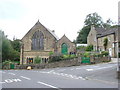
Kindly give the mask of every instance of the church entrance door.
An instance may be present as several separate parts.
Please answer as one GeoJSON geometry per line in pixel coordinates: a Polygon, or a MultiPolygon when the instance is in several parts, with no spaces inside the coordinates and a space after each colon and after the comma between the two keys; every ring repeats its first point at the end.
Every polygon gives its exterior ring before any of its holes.
{"type": "Polygon", "coordinates": [[[61,47],[62,47],[61,50],[62,54],[68,54],[68,48],[67,44],[63,43],[61,47]]]}

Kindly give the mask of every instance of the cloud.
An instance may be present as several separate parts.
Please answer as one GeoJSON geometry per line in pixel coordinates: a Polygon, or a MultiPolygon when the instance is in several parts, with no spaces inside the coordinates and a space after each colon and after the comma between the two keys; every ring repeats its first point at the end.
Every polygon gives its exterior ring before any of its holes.
{"type": "Polygon", "coordinates": [[[1,0],[0,3],[0,19],[17,19],[22,17],[25,13],[25,9],[23,5],[22,4],[22,3],[17,2],[14,0],[1,0]]]}
{"type": "Polygon", "coordinates": [[[39,20],[43,25],[52,30],[55,30],[55,32],[58,37],[62,37],[62,35],[66,34],[71,41],[77,37],[77,32],[83,27],[85,18],[87,14],[95,12],[97,12],[102,18],[103,16],[103,20],[110,18],[115,21],[117,20],[117,0],[116,1],[114,0],[80,0],[1,0],[0,3],[0,26],[1,24],[0,28],[6,32],[4,33],[8,35],[8,38],[12,39],[15,36],[20,39],[27,33],[37,21],[39,18],[39,20]]]}

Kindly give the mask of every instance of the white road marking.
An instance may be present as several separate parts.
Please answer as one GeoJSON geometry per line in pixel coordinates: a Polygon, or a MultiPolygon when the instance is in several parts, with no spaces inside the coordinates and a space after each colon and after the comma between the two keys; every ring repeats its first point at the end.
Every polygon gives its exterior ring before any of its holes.
{"type": "Polygon", "coordinates": [[[0,82],[1,83],[6,83],[4,82],[0,82]]]}
{"type": "Polygon", "coordinates": [[[60,72],[67,70],[65,69],[61,69],[57,71],[62,71],[60,72]]]}
{"type": "Polygon", "coordinates": [[[95,67],[100,67],[98,66],[92,66],[92,68],[95,67]]]}
{"type": "Polygon", "coordinates": [[[75,69],[71,69],[69,70],[73,70],[75,69]]]}
{"type": "Polygon", "coordinates": [[[32,80],[30,78],[22,76],[19,77],[29,80],[32,80]]]}
{"type": "Polygon", "coordinates": [[[95,69],[96,70],[108,68],[110,68],[114,66],[109,66],[107,67],[103,67],[95,69]]]}
{"type": "Polygon", "coordinates": [[[82,68],[75,68],[78,69],[84,69],[82,68]]]}
{"type": "Polygon", "coordinates": [[[13,73],[8,73],[8,74],[12,75],[16,75],[13,73]]]}
{"type": "Polygon", "coordinates": [[[64,74],[66,76],[69,74],[64,74]]]}
{"type": "Polygon", "coordinates": [[[85,69],[88,71],[93,71],[93,69],[85,69]]]}
{"type": "Polygon", "coordinates": [[[11,79],[15,82],[19,82],[18,81],[20,82],[22,80],[18,79],[11,79]]]}
{"type": "Polygon", "coordinates": [[[64,73],[60,73],[61,76],[65,76],[64,73]]]}
{"type": "Polygon", "coordinates": [[[60,73],[53,72],[55,73],[53,74],[60,75],[60,73]]]}
{"type": "Polygon", "coordinates": [[[46,72],[40,71],[40,73],[44,73],[53,74],[59,75],[65,77],[76,79],[86,80],[84,78],[79,76],[80,77],[78,77],[74,75],[69,74],[61,73],[54,72],[54,70],[50,70],[52,71],[46,72]]]}
{"type": "Polygon", "coordinates": [[[113,66],[106,66],[108,67],[103,67],[91,69],[90,67],[90,69],[86,69],[87,71],[91,71],[103,69],[108,68],[115,67],[113,66]]]}
{"type": "Polygon", "coordinates": [[[14,82],[10,79],[5,80],[6,83],[10,83],[14,82]]]}
{"type": "Polygon", "coordinates": [[[5,82],[7,83],[18,82],[19,81],[20,82],[22,80],[18,79],[6,79],[5,82]]]}
{"type": "Polygon", "coordinates": [[[49,87],[59,89],[57,90],[62,90],[60,89],[59,88],[49,84],[42,82],[38,81],[40,82],[36,82],[42,84],[49,87]]]}

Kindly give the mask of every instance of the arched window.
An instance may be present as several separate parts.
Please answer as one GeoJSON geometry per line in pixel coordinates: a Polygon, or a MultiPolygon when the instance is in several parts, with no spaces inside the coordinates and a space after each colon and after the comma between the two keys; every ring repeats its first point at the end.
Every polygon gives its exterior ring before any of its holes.
{"type": "Polygon", "coordinates": [[[33,35],[32,39],[32,43],[31,48],[33,50],[43,50],[44,48],[44,36],[42,32],[40,31],[36,31],[33,35]]]}
{"type": "Polygon", "coordinates": [[[67,44],[63,43],[61,46],[61,53],[64,54],[68,54],[68,48],[67,44]]]}

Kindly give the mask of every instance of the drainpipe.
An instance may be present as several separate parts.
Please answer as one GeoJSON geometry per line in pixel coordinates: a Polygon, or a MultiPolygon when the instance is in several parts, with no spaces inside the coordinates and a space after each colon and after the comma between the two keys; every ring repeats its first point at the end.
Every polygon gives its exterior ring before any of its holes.
{"type": "Polygon", "coordinates": [[[22,64],[23,66],[24,56],[24,45],[23,43],[21,47],[22,49],[22,64]]]}

